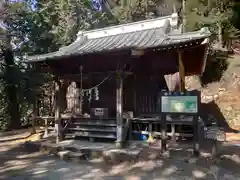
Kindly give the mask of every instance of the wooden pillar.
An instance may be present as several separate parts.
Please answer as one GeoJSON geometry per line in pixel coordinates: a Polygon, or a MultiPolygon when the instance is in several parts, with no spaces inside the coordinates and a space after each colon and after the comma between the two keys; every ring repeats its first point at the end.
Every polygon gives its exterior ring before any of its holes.
{"type": "Polygon", "coordinates": [[[83,101],[82,94],[82,87],[81,83],[76,82],[77,97],[75,101],[75,109],[74,111],[76,112],[73,112],[79,114],[77,115],[81,115],[83,114],[82,111],[82,99],[83,101]]]}
{"type": "Polygon", "coordinates": [[[133,78],[134,80],[133,96],[133,100],[134,102],[133,101],[134,109],[134,114],[138,114],[137,105],[137,94],[136,89],[137,91],[137,85],[136,76],[135,73],[133,76],[135,77],[133,78]]]}
{"type": "Polygon", "coordinates": [[[63,140],[62,128],[61,119],[61,101],[60,97],[61,93],[60,90],[61,92],[61,82],[57,82],[55,88],[55,110],[54,115],[55,113],[55,125],[56,139],[56,143],[58,143],[62,140],[63,140]]]}
{"type": "Polygon", "coordinates": [[[122,75],[120,71],[117,72],[116,83],[116,112],[117,130],[117,145],[118,147],[122,147],[123,143],[123,80],[122,75]]]}

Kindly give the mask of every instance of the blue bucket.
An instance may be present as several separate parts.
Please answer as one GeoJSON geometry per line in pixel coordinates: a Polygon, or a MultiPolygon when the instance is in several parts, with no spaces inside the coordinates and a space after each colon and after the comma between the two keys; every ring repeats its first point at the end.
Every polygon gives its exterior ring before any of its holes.
{"type": "Polygon", "coordinates": [[[147,135],[145,135],[140,133],[140,140],[143,141],[147,141],[148,138],[147,135]]]}

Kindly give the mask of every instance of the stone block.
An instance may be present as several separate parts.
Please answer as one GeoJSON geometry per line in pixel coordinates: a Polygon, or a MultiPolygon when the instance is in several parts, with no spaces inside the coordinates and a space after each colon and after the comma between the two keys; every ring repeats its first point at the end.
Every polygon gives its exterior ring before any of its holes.
{"type": "Polygon", "coordinates": [[[59,151],[57,154],[61,160],[69,160],[69,151],[59,151]]]}

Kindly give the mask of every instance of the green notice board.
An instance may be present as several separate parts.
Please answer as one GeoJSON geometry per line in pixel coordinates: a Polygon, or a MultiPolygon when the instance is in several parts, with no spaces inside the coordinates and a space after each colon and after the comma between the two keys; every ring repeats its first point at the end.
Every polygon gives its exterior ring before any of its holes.
{"type": "Polygon", "coordinates": [[[197,96],[162,96],[161,99],[161,109],[163,113],[197,113],[198,111],[198,100],[197,96]]]}

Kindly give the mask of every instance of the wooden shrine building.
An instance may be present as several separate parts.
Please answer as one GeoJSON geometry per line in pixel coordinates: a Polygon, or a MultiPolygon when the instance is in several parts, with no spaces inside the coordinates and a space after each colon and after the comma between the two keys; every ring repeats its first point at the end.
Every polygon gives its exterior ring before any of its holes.
{"type": "Polygon", "coordinates": [[[80,131],[88,131],[88,133],[79,132],[78,136],[107,137],[113,131],[113,136],[118,142],[122,142],[126,137],[124,133],[127,128],[127,124],[124,119],[149,118],[155,118],[159,115],[159,111],[157,103],[157,97],[160,90],[167,89],[170,91],[184,91],[185,76],[202,74],[205,68],[208,50],[208,45],[210,33],[206,28],[193,32],[182,33],[178,28],[178,15],[175,13],[169,16],[99,29],[88,31],[79,31],[76,41],[68,46],[61,48],[56,52],[28,57],[28,61],[44,71],[53,73],[55,75],[57,84],[56,93],[57,98],[56,103],[55,120],[58,128],[61,132],[61,125],[60,121],[63,113],[70,109],[72,114],[82,114],[79,118],[78,125],[71,129],[75,131],[77,126],[80,131]],[[77,108],[62,106],[59,97],[66,98],[66,88],[74,82],[78,101],[76,101],[77,108]],[[89,127],[97,119],[101,119],[102,127],[105,122],[105,129],[98,128],[98,135],[95,128],[89,127]]]}

